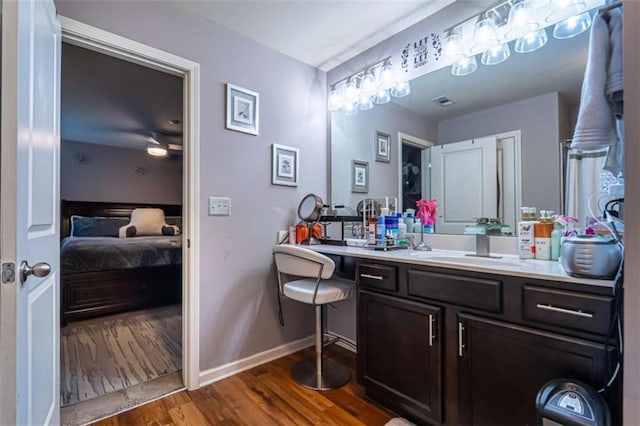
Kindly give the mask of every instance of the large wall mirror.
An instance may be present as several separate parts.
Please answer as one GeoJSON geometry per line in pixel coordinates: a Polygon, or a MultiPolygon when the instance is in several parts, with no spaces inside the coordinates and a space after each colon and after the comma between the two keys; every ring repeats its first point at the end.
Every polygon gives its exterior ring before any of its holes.
{"type": "Polygon", "coordinates": [[[439,205],[435,233],[462,233],[466,224],[478,217],[498,217],[503,222],[515,226],[521,206],[533,206],[541,210],[561,211],[562,199],[562,140],[572,137],[588,51],[588,31],[574,38],[559,40],[550,35],[547,45],[534,52],[523,54],[512,52],[509,60],[493,66],[480,65],[474,73],[463,77],[452,76],[449,66],[411,80],[411,94],[349,117],[339,111],[331,112],[331,203],[355,209],[360,200],[375,197],[398,197],[403,209],[415,207],[416,198],[437,198],[439,205]],[[368,163],[368,193],[353,192],[351,182],[351,165],[354,160],[368,163]],[[389,135],[389,161],[380,158],[379,134],[389,135]]]}

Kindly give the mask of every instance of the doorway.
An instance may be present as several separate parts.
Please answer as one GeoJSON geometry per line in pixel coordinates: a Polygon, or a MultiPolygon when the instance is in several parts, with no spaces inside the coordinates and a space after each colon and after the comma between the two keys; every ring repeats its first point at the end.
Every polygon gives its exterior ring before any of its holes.
{"type": "MultiPolygon", "coordinates": [[[[199,105],[198,100],[199,66],[195,63],[64,17],[60,17],[64,42],[72,46],[85,49],[122,60],[168,74],[181,80],[183,115],[177,119],[182,122],[182,158],[180,162],[183,167],[181,191],[181,213],[167,213],[164,217],[181,216],[181,233],[182,247],[181,251],[182,267],[177,273],[177,277],[184,284],[177,291],[178,300],[182,301],[176,312],[172,311],[171,316],[182,317],[180,348],[171,348],[178,352],[181,363],[177,377],[179,388],[195,389],[199,386],[198,349],[198,326],[197,284],[198,246],[196,237],[199,224],[197,214],[199,209],[196,195],[199,187],[197,167],[199,105]]],[[[170,152],[178,156],[176,145],[167,135],[157,129],[147,129],[149,134],[137,135],[146,140],[145,149],[152,143],[146,139],[156,139],[163,148],[170,148],[170,152]]],[[[93,408],[84,411],[91,416],[83,420],[90,421],[112,414],[113,410],[105,412],[103,404],[94,404],[93,408]]],[[[153,170],[144,164],[140,167],[136,164],[130,172],[143,179],[153,176],[153,170]]],[[[143,403],[148,399],[132,399],[121,393],[115,399],[126,400],[126,408],[143,403]]],[[[138,207],[160,207],[164,204],[176,203],[148,202],[138,207]]],[[[154,308],[161,310],[168,306],[176,307],[176,303],[162,304],[154,308]]],[[[86,156],[80,155],[76,161],[87,162],[86,156]]],[[[163,321],[170,316],[165,313],[159,315],[163,321]]],[[[127,312],[119,312],[114,315],[127,315],[127,312]]]]}

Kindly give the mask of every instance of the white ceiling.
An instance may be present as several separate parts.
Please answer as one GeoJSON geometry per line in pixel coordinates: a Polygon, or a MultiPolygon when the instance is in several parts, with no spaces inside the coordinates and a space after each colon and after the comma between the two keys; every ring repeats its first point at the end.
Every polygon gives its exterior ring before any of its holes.
{"type": "Polygon", "coordinates": [[[329,70],[395,34],[405,29],[450,4],[454,0],[347,0],[269,0],[253,1],[249,0],[213,1],[174,0],[176,6],[244,35],[264,45],[324,71],[329,70]]]}

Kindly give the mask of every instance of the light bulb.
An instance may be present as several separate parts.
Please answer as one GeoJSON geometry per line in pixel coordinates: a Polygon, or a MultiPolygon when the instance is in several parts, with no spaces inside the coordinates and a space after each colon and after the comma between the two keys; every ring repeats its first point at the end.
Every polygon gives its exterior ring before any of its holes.
{"type": "Polygon", "coordinates": [[[508,22],[510,29],[506,32],[505,37],[509,40],[522,37],[523,36],[538,29],[539,25],[536,21],[533,4],[528,0],[523,0],[513,5],[509,11],[508,22]]]}
{"type": "Polygon", "coordinates": [[[461,41],[461,37],[459,33],[455,32],[450,32],[445,39],[445,55],[453,61],[457,61],[464,58],[466,56],[463,49],[461,41]]]}
{"type": "Polygon", "coordinates": [[[378,89],[372,101],[376,104],[385,104],[389,102],[391,98],[389,92],[389,90],[386,90],[378,89]]]}
{"type": "Polygon", "coordinates": [[[357,103],[355,102],[351,103],[349,103],[344,106],[345,115],[349,116],[353,116],[357,114],[358,112],[357,103]]]}
{"type": "Polygon", "coordinates": [[[167,155],[168,151],[164,147],[157,145],[149,145],[151,146],[147,146],[147,153],[152,156],[160,157],[164,157],[167,155]]]}
{"type": "Polygon", "coordinates": [[[380,71],[379,81],[378,88],[384,90],[390,89],[394,86],[396,82],[395,77],[391,63],[389,60],[386,60],[380,71]]]}
{"type": "Polygon", "coordinates": [[[369,110],[373,108],[373,103],[371,97],[361,92],[358,103],[357,104],[357,108],[362,111],[365,110],[369,110]]]}
{"type": "Polygon", "coordinates": [[[457,76],[465,76],[470,74],[474,72],[477,68],[477,62],[475,56],[469,56],[457,62],[452,65],[452,75],[457,76]]]}
{"type": "Polygon", "coordinates": [[[489,18],[480,19],[475,25],[474,38],[474,43],[472,48],[472,52],[476,53],[485,51],[500,44],[497,34],[495,24],[493,20],[489,18]]]}
{"type": "Polygon", "coordinates": [[[375,94],[376,88],[376,82],[373,74],[369,69],[362,78],[360,85],[360,90],[361,94],[363,94],[367,96],[371,96],[375,94]]]}
{"type": "Polygon", "coordinates": [[[514,50],[518,53],[529,53],[538,50],[546,44],[548,40],[545,29],[542,29],[535,32],[530,33],[525,36],[521,38],[517,39],[514,45],[514,50]]]}
{"type": "Polygon", "coordinates": [[[331,111],[339,110],[343,105],[343,100],[341,92],[334,87],[329,93],[328,98],[328,110],[331,111]]]}
{"type": "Polygon", "coordinates": [[[564,21],[557,23],[554,28],[553,33],[554,38],[559,39],[565,39],[574,37],[586,31],[590,26],[592,21],[589,12],[585,12],[585,13],[575,16],[570,17],[564,21]]]}
{"type": "Polygon", "coordinates": [[[355,77],[351,77],[345,86],[344,91],[344,104],[350,104],[354,103],[358,100],[359,92],[357,86],[355,77]]]}
{"type": "Polygon", "coordinates": [[[500,63],[504,61],[510,57],[510,49],[507,43],[494,47],[484,52],[481,57],[481,63],[485,65],[495,65],[500,63]]]}
{"type": "Polygon", "coordinates": [[[405,81],[399,81],[390,91],[391,96],[396,97],[402,97],[406,96],[410,94],[410,86],[409,82],[405,81]]]}
{"type": "Polygon", "coordinates": [[[552,0],[549,5],[549,11],[546,18],[546,22],[551,23],[555,23],[570,18],[570,17],[584,12],[586,8],[586,4],[584,0],[552,0]]]}

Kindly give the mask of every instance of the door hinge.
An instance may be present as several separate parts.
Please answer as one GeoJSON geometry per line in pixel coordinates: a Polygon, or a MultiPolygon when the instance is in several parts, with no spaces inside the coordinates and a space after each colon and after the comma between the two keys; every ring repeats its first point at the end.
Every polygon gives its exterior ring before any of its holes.
{"type": "Polygon", "coordinates": [[[6,284],[15,282],[15,263],[7,262],[9,263],[3,263],[2,266],[2,283],[6,284]]]}

